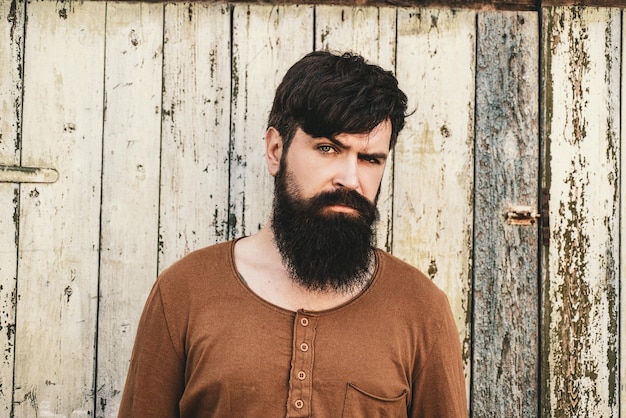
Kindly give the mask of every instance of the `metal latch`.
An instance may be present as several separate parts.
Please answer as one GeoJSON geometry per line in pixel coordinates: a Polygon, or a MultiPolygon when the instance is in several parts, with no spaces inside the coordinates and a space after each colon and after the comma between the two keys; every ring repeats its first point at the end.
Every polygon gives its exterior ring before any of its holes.
{"type": "Polygon", "coordinates": [[[540,213],[531,206],[511,206],[505,214],[505,221],[511,225],[533,225],[540,220],[541,226],[541,238],[543,246],[549,246],[550,240],[550,215],[549,206],[550,194],[548,188],[543,188],[541,192],[541,199],[540,201],[541,209],[540,213]]]}
{"type": "Polygon", "coordinates": [[[505,213],[505,219],[508,224],[515,225],[534,225],[541,216],[532,206],[513,206],[505,213]]]}
{"type": "Polygon", "coordinates": [[[52,168],[34,167],[14,166],[0,165],[0,183],[53,183],[57,181],[59,177],[58,171],[52,168]]]}

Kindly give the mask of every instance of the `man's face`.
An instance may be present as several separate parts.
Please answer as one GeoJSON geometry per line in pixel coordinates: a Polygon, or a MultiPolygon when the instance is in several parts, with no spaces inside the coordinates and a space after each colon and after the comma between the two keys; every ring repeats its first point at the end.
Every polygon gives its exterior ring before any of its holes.
{"type": "MultiPolygon", "coordinates": [[[[376,126],[370,133],[354,134],[341,133],[334,138],[314,138],[298,128],[285,156],[283,154],[282,169],[288,166],[289,176],[294,183],[289,187],[299,190],[301,198],[306,199],[322,193],[342,189],[348,191],[355,191],[373,203],[375,203],[389,153],[389,146],[391,134],[391,123],[387,120],[376,126]]],[[[325,209],[329,212],[354,213],[351,208],[339,205],[334,205],[325,209]]]]}
{"type": "Polygon", "coordinates": [[[293,278],[302,285],[313,290],[350,291],[360,286],[369,276],[372,259],[373,224],[378,215],[375,204],[388,151],[390,130],[385,128],[387,124],[382,124],[369,134],[342,134],[333,139],[314,138],[299,130],[294,138],[287,155],[283,155],[280,171],[276,174],[274,208],[272,218],[272,227],[278,248],[293,278]]]}

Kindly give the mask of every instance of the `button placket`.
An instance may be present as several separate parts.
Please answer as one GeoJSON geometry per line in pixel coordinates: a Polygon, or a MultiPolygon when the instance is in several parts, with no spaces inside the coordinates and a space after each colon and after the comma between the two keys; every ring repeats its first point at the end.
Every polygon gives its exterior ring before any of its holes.
{"type": "Polygon", "coordinates": [[[290,390],[289,395],[287,417],[306,417],[311,415],[311,411],[312,377],[311,373],[313,364],[313,346],[317,320],[316,318],[299,311],[294,320],[294,329],[292,347],[292,360],[289,385],[290,390]]]}

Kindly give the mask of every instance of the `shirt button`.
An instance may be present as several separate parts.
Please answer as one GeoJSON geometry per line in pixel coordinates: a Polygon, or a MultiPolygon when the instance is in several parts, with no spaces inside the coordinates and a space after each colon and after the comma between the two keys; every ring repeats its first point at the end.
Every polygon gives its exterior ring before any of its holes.
{"type": "Polygon", "coordinates": [[[299,371],[297,375],[298,379],[300,380],[304,380],[306,377],[306,373],[303,371],[299,371]]]}
{"type": "Polygon", "coordinates": [[[307,352],[309,348],[308,344],[306,343],[301,343],[300,346],[300,350],[303,352],[307,352]]]}
{"type": "Polygon", "coordinates": [[[306,327],[307,325],[308,327],[309,322],[308,318],[301,318],[300,322],[302,326],[306,327]]]}
{"type": "Polygon", "coordinates": [[[304,405],[304,403],[301,399],[297,399],[296,401],[295,399],[294,406],[298,409],[302,409],[304,405]]]}

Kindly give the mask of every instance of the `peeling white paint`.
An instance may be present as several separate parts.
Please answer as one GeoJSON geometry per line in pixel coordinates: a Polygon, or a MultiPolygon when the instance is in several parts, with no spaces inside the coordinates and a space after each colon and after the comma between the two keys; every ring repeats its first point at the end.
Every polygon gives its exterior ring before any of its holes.
{"type": "MultiPolygon", "coordinates": [[[[383,186],[381,201],[384,222],[378,229],[379,244],[422,269],[448,294],[464,346],[466,374],[470,383],[473,193],[476,21],[478,12],[441,9],[247,5],[193,3],[47,2],[27,3],[24,115],[20,117],[23,2],[17,2],[16,18],[0,20],[0,61],[4,69],[0,84],[0,164],[22,164],[58,168],[59,180],[51,185],[0,185],[0,336],[8,351],[0,360],[0,415],[14,406],[15,417],[35,417],[41,401],[48,401],[51,415],[115,417],[138,315],[155,274],[189,251],[231,237],[255,232],[266,221],[272,198],[272,182],[265,168],[262,139],[274,89],[289,65],[312,49],[352,49],[395,71],[415,113],[409,118],[383,186]],[[98,345],[98,382],[94,382],[94,345],[98,345]],[[15,348],[15,388],[11,391],[15,348]],[[15,239],[19,214],[19,253],[15,239]],[[19,324],[12,324],[16,303],[19,324]],[[101,322],[96,343],[96,318],[101,322]]],[[[543,60],[550,83],[544,110],[550,151],[544,164],[551,194],[552,237],[546,254],[544,347],[545,352],[543,416],[618,416],[617,283],[618,258],[619,134],[620,11],[615,9],[546,9],[544,13],[552,23],[543,60]]],[[[493,274],[514,278],[519,259],[493,274]]],[[[11,13],[9,2],[0,2],[0,17],[11,13]]],[[[500,346],[480,348],[507,351],[506,338],[500,346]]],[[[517,150],[509,149],[503,155],[510,161],[517,150]]]]}
{"type": "Polygon", "coordinates": [[[546,76],[549,115],[546,120],[546,142],[549,147],[546,176],[550,189],[550,217],[551,229],[550,246],[546,254],[546,298],[549,302],[544,333],[548,337],[547,370],[550,375],[544,408],[557,416],[617,416],[618,346],[617,342],[619,233],[619,185],[611,179],[619,178],[619,96],[615,94],[620,86],[619,52],[620,38],[620,12],[609,9],[555,8],[544,17],[549,64],[546,76]]]}

